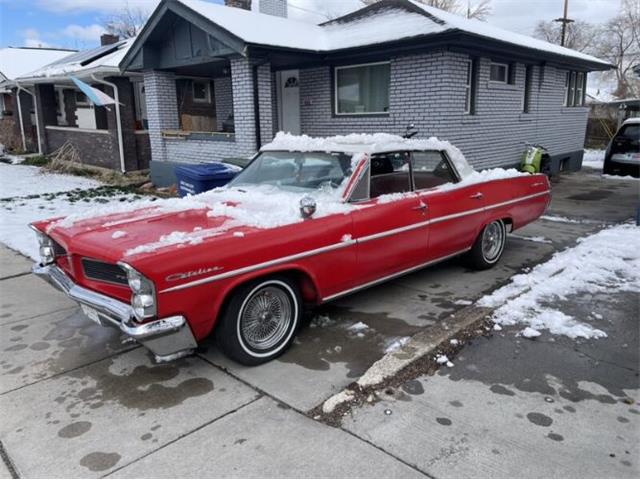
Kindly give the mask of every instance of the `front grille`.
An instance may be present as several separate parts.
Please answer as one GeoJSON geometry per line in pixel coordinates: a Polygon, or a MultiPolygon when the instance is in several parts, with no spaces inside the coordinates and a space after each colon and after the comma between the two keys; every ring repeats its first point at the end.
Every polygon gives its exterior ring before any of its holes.
{"type": "Polygon", "coordinates": [[[85,277],[93,280],[124,285],[128,285],[127,276],[125,271],[120,266],[91,259],[83,258],[82,263],[85,277]]]}

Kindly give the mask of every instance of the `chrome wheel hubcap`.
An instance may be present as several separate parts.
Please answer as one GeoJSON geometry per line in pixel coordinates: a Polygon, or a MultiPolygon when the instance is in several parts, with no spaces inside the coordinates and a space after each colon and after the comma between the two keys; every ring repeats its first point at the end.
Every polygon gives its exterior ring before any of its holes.
{"type": "Polygon", "coordinates": [[[482,239],[482,253],[485,259],[490,262],[496,259],[501,252],[504,239],[504,230],[499,222],[493,222],[486,227],[482,239]]]}
{"type": "Polygon", "coordinates": [[[267,350],[278,344],[286,334],[291,324],[293,307],[291,299],[282,289],[271,286],[267,286],[255,292],[247,301],[241,315],[240,326],[243,337],[249,347],[256,350],[267,350]]]}

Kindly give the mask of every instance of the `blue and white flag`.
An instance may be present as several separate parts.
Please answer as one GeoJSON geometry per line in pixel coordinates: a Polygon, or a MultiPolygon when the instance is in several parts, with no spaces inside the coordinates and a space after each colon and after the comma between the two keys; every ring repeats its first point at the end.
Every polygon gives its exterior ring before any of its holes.
{"type": "Polygon", "coordinates": [[[99,106],[103,106],[112,105],[116,103],[114,99],[107,95],[99,89],[95,88],[71,75],[72,80],[76,85],[86,96],[94,105],[99,106]]]}

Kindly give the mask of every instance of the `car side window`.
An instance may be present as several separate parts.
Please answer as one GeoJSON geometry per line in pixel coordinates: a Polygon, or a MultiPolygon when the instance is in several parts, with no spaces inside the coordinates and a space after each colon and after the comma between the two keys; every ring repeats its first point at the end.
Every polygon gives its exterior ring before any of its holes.
{"type": "Polygon", "coordinates": [[[447,183],[456,182],[456,178],[448,162],[441,152],[437,151],[425,151],[421,152],[412,152],[411,161],[415,190],[420,190],[432,188],[447,183]]]}
{"type": "Polygon", "coordinates": [[[409,155],[405,152],[396,152],[374,155],[370,159],[370,197],[372,199],[384,194],[408,192],[412,190],[409,163],[409,155]]]}

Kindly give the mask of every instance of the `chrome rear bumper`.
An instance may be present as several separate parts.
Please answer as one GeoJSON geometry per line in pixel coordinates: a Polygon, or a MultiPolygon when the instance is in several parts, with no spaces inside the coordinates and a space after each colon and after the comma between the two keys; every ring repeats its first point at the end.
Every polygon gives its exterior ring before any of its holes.
{"type": "Polygon", "coordinates": [[[169,361],[184,356],[193,352],[198,345],[184,316],[173,316],[145,323],[137,323],[130,305],[120,301],[85,288],[77,284],[55,265],[44,265],[36,264],[31,268],[34,274],[43,279],[75,301],[94,310],[97,314],[97,321],[100,325],[113,327],[118,329],[128,337],[133,339],[145,346],[155,355],[157,361],[169,361]]]}

